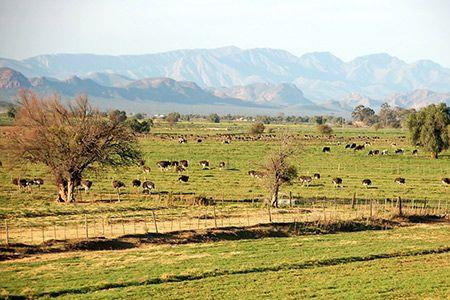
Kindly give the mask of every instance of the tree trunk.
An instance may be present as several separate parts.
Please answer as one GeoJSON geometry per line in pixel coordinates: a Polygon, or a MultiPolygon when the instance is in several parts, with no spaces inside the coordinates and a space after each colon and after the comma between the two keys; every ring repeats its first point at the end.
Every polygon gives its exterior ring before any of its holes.
{"type": "Polygon", "coordinates": [[[436,152],[432,152],[431,154],[431,158],[434,159],[438,159],[438,153],[436,152]]]}
{"type": "Polygon", "coordinates": [[[279,188],[280,187],[276,186],[273,191],[272,196],[271,202],[272,206],[277,207],[278,207],[278,198],[279,188]]]}
{"type": "Polygon", "coordinates": [[[63,202],[68,203],[75,202],[74,192],[75,184],[76,180],[72,179],[66,180],[67,179],[63,179],[58,181],[58,198],[55,200],[58,202],[63,202]]]}

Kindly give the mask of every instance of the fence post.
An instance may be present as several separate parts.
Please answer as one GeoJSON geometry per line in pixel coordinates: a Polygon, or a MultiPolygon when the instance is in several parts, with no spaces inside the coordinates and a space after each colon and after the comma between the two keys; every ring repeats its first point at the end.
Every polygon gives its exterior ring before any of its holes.
{"type": "Polygon", "coordinates": [[[289,199],[290,207],[292,207],[292,191],[289,191],[289,199]]]}
{"type": "Polygon", "coordinates": [[[64,227],[64,240],[67,240],[67,235],[66,226],[66,222],[65,220],[63,224],[65,225],[63,225],[64,227]]]}
{"type": "Polygon", "coordinates": [[[7,219],[5,219],[5,240],[7,247],[9,244],[9,229],[7,219]]]}
{"type": "Polygon", "coordinates": [[[355,207],[356,196],[356,192],[354,192],[352,197],[351,204],[351,208],[354,209],[355,207]]]}
{"type": "Polygon", "coordinates": [[[85,236],[87,240],[89,236],[88,235],[88,227],[87,216],[85,213],[85,219],[84,217],[85,225],[85,236]]]}
{"type": "Polygon", "coordinates": [[[156,233],[158,233],[158,230],[156,218],[154,210],[152,210],[152,214],[155,228],[156,233]]]}
{"type": "Polygon", "coordinates": [[[402,214],[402,200],[400,196],[398,198],[398,212],[399,216],[402,216],[403,212],[402,214]]]}
{"type": "Polygon", "coordinates": [[[217,226],[216,213],[215,206],[213,206],[213,210],[214,222],[214,227],[217,228],[217,226]]]}

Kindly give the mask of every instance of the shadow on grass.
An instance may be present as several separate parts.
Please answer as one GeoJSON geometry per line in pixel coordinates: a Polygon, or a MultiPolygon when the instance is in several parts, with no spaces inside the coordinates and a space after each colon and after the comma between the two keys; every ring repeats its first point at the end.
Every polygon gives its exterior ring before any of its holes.
{"type": "Polygon", "coordinates": [[[371,230],[385,230],[414,223],[449,222],[448,219],[438,216],[408,216],[406,217],[396,217],[392,220],[382,219],[323,222],[302,222],[268,223],[245,227],[227,227],[176,231],[164,233],[130,234],[115,238],[109,238],[100,237],[87,239],[59,240],[51,240],[39,245],[32,245],[17,243],[0,247],[0,261],[20,258],[37,254],[76,251],[120,250],[140,247],[144,244],[173,245],[182,244],[227,241],[298,236],[306,235],[329,234],[341,232],[353,232],[371,230]]]}

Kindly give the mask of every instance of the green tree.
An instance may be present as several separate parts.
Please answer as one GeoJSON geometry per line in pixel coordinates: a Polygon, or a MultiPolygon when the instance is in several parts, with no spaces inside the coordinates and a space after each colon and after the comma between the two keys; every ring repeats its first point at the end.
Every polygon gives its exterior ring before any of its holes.
{"type": "Polygon", "coordinates": [[[140,120],[144,119],[144,117],[142,113],[137,113],[134,115],[135,119],[140,120]]]}
{"type": "Polygon", "coordinates": [[[369,126],[375,124],[378,120],[374,110],[369,107],[366,107],[362,105],[358,105],[354,110],[352,113],[352,117],[354,121],[364,123],[364,124],[369,126]]]}
{"type": "Polygon", "coordinates": [[[449,148],[450,144],[450,108],[443,103],[438,104],[433,104],[426,107],[415,113],[410,114],[407,120],[407,126],[409,130],[411,142],[416,145],[431,153],[432,158],[437,159],[439,153],[449,148]]]}
{"type": "Polygon", "coordinates": [[[125,111],[121,111],[116,109],[117,110],[113,110],[109,113],[109,117],[111,121],[120,122],[118,123],[125,122],[127,118],[126,112],[125,111]]]}
{"type": "Polygon", "coordinates": [[[209,120],[214,123],[220,123],[221,119],[219,115],[215,113],[211,114],[208,117],[209,120]]]}
{"type": "Polygon", "coordinates": [[[7,112],[7,116],[10,118],[14,119],[16,117],[16,113],[17,111],[15,106],[14,105],[10,105],[8,108],[7,112]]]}
{"type": "Polygon", "coordinates": [[[133,118],[129,121],[129,125],[133,132],[138,133],[148,133],[150,130],[152,123],[151,121],[143,120],[138,120],[133,118]]]}
{"type": "Polygon", "coordinates": [[[380,125],[383,127],[390,127],[397,128],[401,127],[400,118],[399,120],[398,110],[397,110],[393,108],[387,103],[382,103],[380,111],[378,115],[380,125]]]}

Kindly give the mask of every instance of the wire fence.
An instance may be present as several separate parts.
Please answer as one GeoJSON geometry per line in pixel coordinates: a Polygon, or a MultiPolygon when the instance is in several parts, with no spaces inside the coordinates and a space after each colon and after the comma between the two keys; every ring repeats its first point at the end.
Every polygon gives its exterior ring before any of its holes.
{"type": "Polygon", "coordinates": [[[138,216],[114,217],[103,215],[92,215],[86,214],[65,217],[56,221],[43,221],[39,224],[26,224],[22,221],[17,219],[5,219],[1,232],[1,241],[7,245],[15,243],[34,244],[41,244],[52,240],[67,241],[76,239],[103,238],[116,238],[121,236],[154,233],[167,233],[179,231],[232,227],[230,226],[246,227],[259,224],[274,223],[305,222],[322,222],[358,219],[387,218],[395,214],[426,215],[449,215],[449,201],[440,202],[436,205],[430,205],[425,201],[404,201],[399,198],[395,200],[385,201],[368,200],[358,201],[354,199],[346,203],[327,200],[299,204],[291,199],[282,199],[280,203],[285,205],[280,208],[254,207],[227,207],[220,204],[179,209],[156,208],[138,216]]]}

